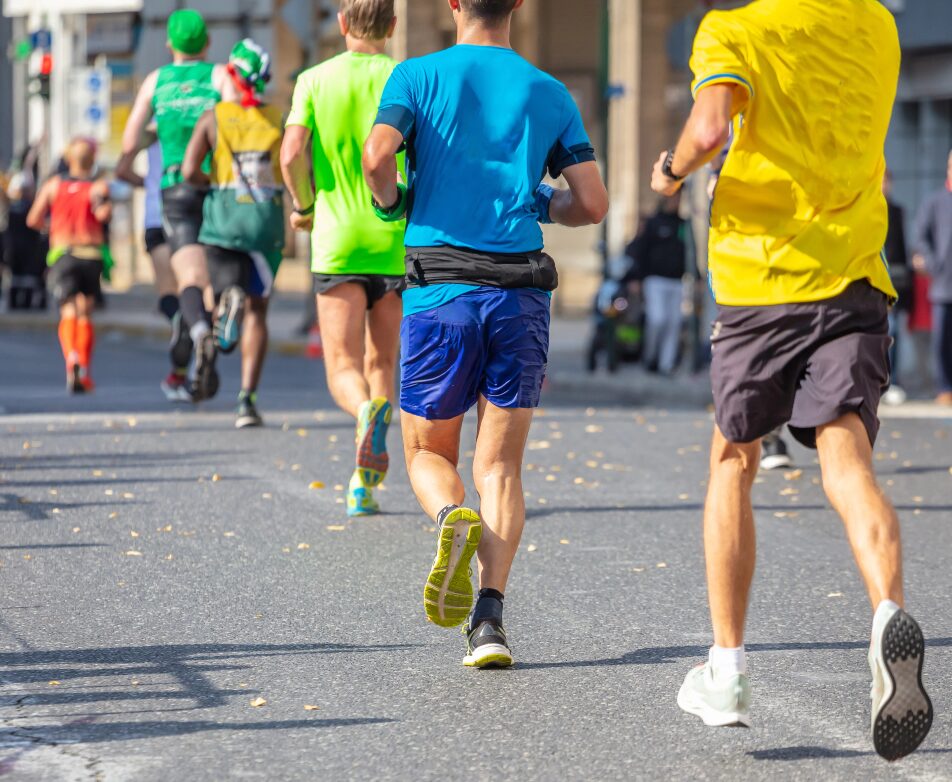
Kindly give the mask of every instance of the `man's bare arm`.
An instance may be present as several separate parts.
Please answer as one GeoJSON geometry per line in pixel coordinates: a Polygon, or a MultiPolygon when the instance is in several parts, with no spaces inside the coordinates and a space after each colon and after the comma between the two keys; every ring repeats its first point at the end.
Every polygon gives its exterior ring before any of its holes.
{"type": "Polygon", "coordinates": [[[90,193],[93,201],[93,213],[97,221],[103,224],[107,223],[112,217],[112,205],[108,183],[103,179],[99,179],[93,186],[90,193]]]}
{"type": "Polygon", "coordinates": [[[124,130],[122,140],[122,153],[124,154],[137,151],[144,132],[152,118],[153,112],[152,102],[154,95],[158,77],[158,71],[154,71],[147,76],[138,93],[124,130]]]}
{"type": "Polygon", "coordinates": [[[195,186],[206,187],[211,183],[208,176],[202,169],[202,165],[214,144],[213,140],[215,131],[215,114],[213,108],[205,111],[196,124],[183,159],[181,172],[184,180],[195,186]]]}
{"type": "MultiPolygon", "coordinates": [[[[697,170],[714,158],[728,141],[732,119],[743,107],[743,88],[733,84],[715,84],[700,91],[675,150],[671,168],[672,172],[683,178],[697,170]]],[[[663,152],[655,166],[651,184],[653,191],[666,195],[673,195],[681,187],[681,182],[670,178],[663,173],[662,167],[668,152],[663,152]]]]}
{"type": "Polygon", "coordinates": [[[233,82],[225,64],[216,64],[213,71],[213,85],[220,94],[222,102],[237,102],[240,98],[238,91],[233,82]]]}
{"type": "Polygon", "coordinates": [[[155,143],[157,137],[154,130],[146,129],[141,136],[137,147],[134,151],[124,152],[120,157],[115,169],[116,178],[135,187],[143,187],[145,183],[144,178],[135,172],[133,167],[135,159],[142,150],[147,149],[155,143]]]}
{"type": "Polygon", "coordinates": [[[601,223],[607,214],[609,207],[609,197],[597,164],[593,160],[567,167],[562,173],[569,186],[569,190],[556,190],[549,205],[549,216],[553,222],[570,227],[577,227],[601,223]]]}
{"type": "Polygon", "coordinates": [[[57,176],[47,181],[47,183],[41,187],[29,211],[26,221],[28,227],[35,231],[42,231],[46,225],[46,221],[55,192],[60,183],[61,179],[57,176]]]}
{"type": "Polygon", "coordinates": [[[396,129],[388,125],[376,124],[364,146],[362,161],[364,176],[377,203],[384,207],[391,207],[398,202],[398,191],[397,187],[398,177],[396,156],[404,142],[403,135],[396,129]]]}

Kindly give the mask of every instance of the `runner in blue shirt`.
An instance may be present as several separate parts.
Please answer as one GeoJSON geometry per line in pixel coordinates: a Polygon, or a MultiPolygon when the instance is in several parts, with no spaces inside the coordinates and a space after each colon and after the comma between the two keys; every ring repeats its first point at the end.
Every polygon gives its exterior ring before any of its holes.
{"type": "Polygon", "coordinates": [[[402,358],[401,418],[410,479],[422,507],[440,526],[438,551],[423,594],[427,618],[449,628],[467,620],[468,650],[463,664],[476,667],[509,666],[513,661],[502,623],[503,595],[524,525],[525,507],[520,468],[534,408],[538,406],[548,353],[550,293],[558,282],[554,260],[544,253],[540,222],[579,226],[602,222],[608,210],[608,197],[577,107],[564,85],[523,60],[510,46],[511,17],[523,0],[449,0],[459,33],[456,47],[398,65],[385,88],[377,120],[364,151],[364,169],[378,215],[386,221],[407,217],[407,280],[401,336],[402,358]],[[477,404],[479,423],[473,469],[480,511],[464,506],[464,487],[457,470],[463,414],[477,404]],[[479,597],[474,608],[470,564],[475,553],[479,564],[479,597]],[[407,146],[406,185],[398,178],[396,154],[407,146]],[[564,176],[570,189],[559,190],[541,182],[545,175],[564,176]]]}

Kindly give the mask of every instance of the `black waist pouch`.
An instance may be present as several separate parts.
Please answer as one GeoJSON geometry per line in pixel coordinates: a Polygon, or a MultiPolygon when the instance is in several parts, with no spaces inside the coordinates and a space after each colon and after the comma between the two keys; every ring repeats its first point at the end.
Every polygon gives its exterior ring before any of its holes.
{"type": "Polygon", "coordinates": [[[423,287],[434,284],[461,283],[503,288],[534,288],[546,291],[554,291],[558,286],[558,274],[555,262],[549,255],[541,251],[513,254],[483,252],[469,249],[448,246],[444,247],[408,248],[405,259],[408,287],[423,287]]]}

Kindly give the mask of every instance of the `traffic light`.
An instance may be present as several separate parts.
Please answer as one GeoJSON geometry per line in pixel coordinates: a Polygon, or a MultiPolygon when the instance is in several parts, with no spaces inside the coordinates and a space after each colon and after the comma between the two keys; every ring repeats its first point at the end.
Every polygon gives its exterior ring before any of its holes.
{"type": "Polygon", "coordinates": [[[50,92],[51,76],[53,68],[53,58],[51,53],[46,52],[41,56],[38,72],[31,80],[29,89],[32,94],[38,95],[43,99],[48,101],[50,98],[50,92]]]}

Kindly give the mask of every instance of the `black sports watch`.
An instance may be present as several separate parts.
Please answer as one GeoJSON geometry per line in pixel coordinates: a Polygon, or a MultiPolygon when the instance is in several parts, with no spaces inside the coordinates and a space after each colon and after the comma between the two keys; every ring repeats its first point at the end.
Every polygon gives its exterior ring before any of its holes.
{"type": "Polygon", "coordinates": [[[674,173],[672,169],[672,166],[674,158],[674,151],[668,151],[667,155],[662,165],[662,173],[668,178],[676,182],[682,182],[685,178],[685,176],[679,176],[674,173]]]}
{"type": "Polygon", "coordinates": [[[308,208],[304,209],[298,209],[296,208],[292,211],[296,214],[300,216],[308,216],[314,213],[315,209],[316,202],[315,200],[308,208]]]}

